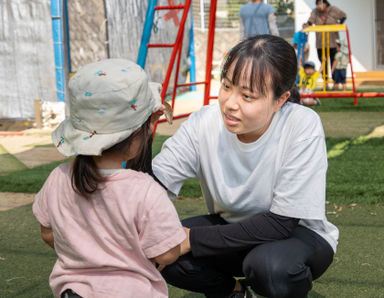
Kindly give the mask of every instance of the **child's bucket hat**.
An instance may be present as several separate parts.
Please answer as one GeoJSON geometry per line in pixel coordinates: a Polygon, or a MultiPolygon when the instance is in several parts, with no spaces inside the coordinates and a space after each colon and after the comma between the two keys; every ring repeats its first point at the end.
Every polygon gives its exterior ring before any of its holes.
{"type": "Polygon", "coordinates": [[[157,83],[150,83],[144,70],[134,62],[123,59],[108,59],[85,65],[71,78],[68,85],[70,101],[70,116],[60,124],[52,134],[52,139],[58,150],[65,156],[82,155],[101,155],[103,151],[124,140],[145,123],[150,116],[161,107],[161,98],[159,92],[162,86],[157,83]]]}

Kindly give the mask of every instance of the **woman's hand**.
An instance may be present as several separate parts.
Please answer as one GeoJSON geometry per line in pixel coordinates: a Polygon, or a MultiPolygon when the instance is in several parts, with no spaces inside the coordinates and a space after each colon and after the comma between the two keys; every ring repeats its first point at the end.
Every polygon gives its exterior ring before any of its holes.
{"type": "Polygon", "coordinates": [[[187,236],[185,240],[181,243],[181,250],[180,254],[183,255],[191,251],[190,240],[189,236],[190,232],[190,229],[185,227],[183,227],[184,230],[187,236]]]}

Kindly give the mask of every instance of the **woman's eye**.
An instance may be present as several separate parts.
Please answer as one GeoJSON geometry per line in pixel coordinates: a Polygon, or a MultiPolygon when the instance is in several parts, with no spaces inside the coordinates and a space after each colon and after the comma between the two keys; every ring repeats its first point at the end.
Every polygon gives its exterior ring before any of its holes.
{"type": "Polygon", "coordinates": [[[248,101],[254,100],[256,98],[252,96],[247,94],[243,94],[243,98],[248,101]]]}
{"type": "Polygon", "coordinates": [[[228,84],[224,82],[223,81],[222,85],[225,89],[229,89],[230,88],[229,84],[228,84]]]}

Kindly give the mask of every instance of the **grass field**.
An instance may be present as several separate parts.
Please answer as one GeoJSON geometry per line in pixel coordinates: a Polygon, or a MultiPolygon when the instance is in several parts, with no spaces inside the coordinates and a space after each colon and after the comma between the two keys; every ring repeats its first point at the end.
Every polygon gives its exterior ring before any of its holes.
{"type": "MultiPolygon", "coordinates": [[[[337,225],[340,231],[339,245],[333,264],[321,278],[315,282],[309,297],[384,297],[384,170],[384,138],[362,139],[357,137],[368,134],[375,126],[384,124],[384,99],[360,99],[358,107],[354,107],[352,99],[323,99],[321,106],[314,108],[322,118],[327,137],[327,147],[329,151],[335,148],[342,148],[339,155],[329,158],[329,167],[327,179],[327,216],[330,221],[337,225]]],[[[40,238],[39,225],[32,215],[31,206],[27,205],[7,211],[0,212],[0,297],[52,297],[48,282],[49,275],[56,258],[54,251],[44,244],[40,238]]],[[[0,191],[10,191],[34,193],[38,191],[49,173],[58,163],[49,164],[28,170],[1,147],[0,163],[7,164],[7,168],[1,167],[0,178],[0,191]]],[[[174,202],[181,218],[207,213],[197,180],[189,180],[182,189],[181,195],[183,199],[178,199],[174,202]]],[[[195,298],[203,296],[170,287],[170,298],[195,298]]],[[[167,137],[157,136],[154,145],[154,155],[158,152],[162,143],[167,137]]]]}

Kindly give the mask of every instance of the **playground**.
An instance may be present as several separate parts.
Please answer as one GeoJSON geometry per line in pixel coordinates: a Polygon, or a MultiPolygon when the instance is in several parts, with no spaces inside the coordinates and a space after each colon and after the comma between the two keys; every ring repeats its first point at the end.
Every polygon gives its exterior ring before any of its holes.
{"type": "MultiPolygon", "coordinates": [[[[326,133],[329,162],[327,185],[327,216],[340,230],[339,248],[335,256],[335,260],[329,269],[319,280],[315,281],[313,290],[309,293],[309,297],[383,297],[384,261],[381,249],[384,244],[384,221],[384,178],[382,168],[384,164],[384,102],[380,99],[362,99],[357,107],[353,106],[353,97],[343,99],[323,99],[321,106],[314,107],[322,119],[326,133]]],[[[0,284],[0,297],[52,297],[47,278],[56,259],[56,254],[40,239],[40,228],[31,211],[31,202],[51,170],[59,163],[65,161],[50,141],[50,130],[39,130],[31,128],[17,131],[1,131],[0,142],[0,161],[2,165],[0,176],[0,236],[2,240],[0,246],[0,284]]],[[[205,213],[206,209],[197,181],[191,180],[184,187],[179,198],[173,201],[181,218],[205,213]]],[[[159,124],[153,148],[154,156],[160,149],[161,143],[173,132],[168,130],[167,123],[159,124]]],[[[174,288],[170,286],[170,298],[192,298],[201,296],[174,288]]],[[[174,122],[175,128],[180,124],[181,119],[174,122]]]]}
{"type": "MultiPolygon", "coordinates": [[[[325,274],[315,281],[308,297],[312,298],[331,297],[384,297],[384,256],[382,252],[384,244],[384,86],[377,80],[370,85],[356,84],[353,78],[348,85],[351,92],[329,95],[325,89],[325,84],[319,85],[314,96],[321,97],[321,105],[310,107],[319,114],[323,124],[326,138],[328,157],[327,190],[327,218],[340,229],[339,245],[332,264],[325,274]]],[[[39,190],[50,172],[60,163],[69,161],[57,151],[50,137],[53,128],[47,127],[37,128],[33,120],[0,120],[0,297],[53,297],[48,283],[49,275],[57,257],[54,251],[40,239],[40,226],[33,215],[31,206],[35,195],[39,190]]],[[[212,28],[208,29],[204,36],[208,41],[202,52],[210,62],[204,68],[204,74],[196,75],[200,82],[186,83],[186,78],[179,74],[183,65],[183,46],[182,38],[175,35],[176,41],[169,57],[170,63],[169,69],[159,66],[162,70],[163,89],[162,98],[173,104],[175,118],[171,126],[162,119],[157,126],[153,146],[153,157],[159,152],[164,141],[173,134],[190,113],[216,100],[220,83],[215,76],[215,60],[222,58],[222,49],[218,54],[214,52],[214,44],[209,42],[209,36],[214,30],[214,23],[212,28]],[[190,94],[176,94],[176,88],[189,88],[197,84],[195,94],[199,94],[198,98],[191,98],[190,94]]],[[[202,214],[207,212],[198,181],[192,178],[184,185],[179,197],[173,201],[181,219],[202,214]]],[[[169,286],[169,298],[196,298],[204,296],[169,286]]],[[[153,56],[147,59],[147,66],[153,64],[153,56]]],[[[161,47],[161,42],[147,47],[161,47]]],[[[62,96],[66,91],[62,89],[58,95],[62,96]]],[[[187,15],[184,20],[180,18],[181,23],[186,22],[187,15]]],[[[144,68],[145,58],[141,57],[144,68]]],[[[65,72],[59,74],[64,78],[65,72]]]]}

